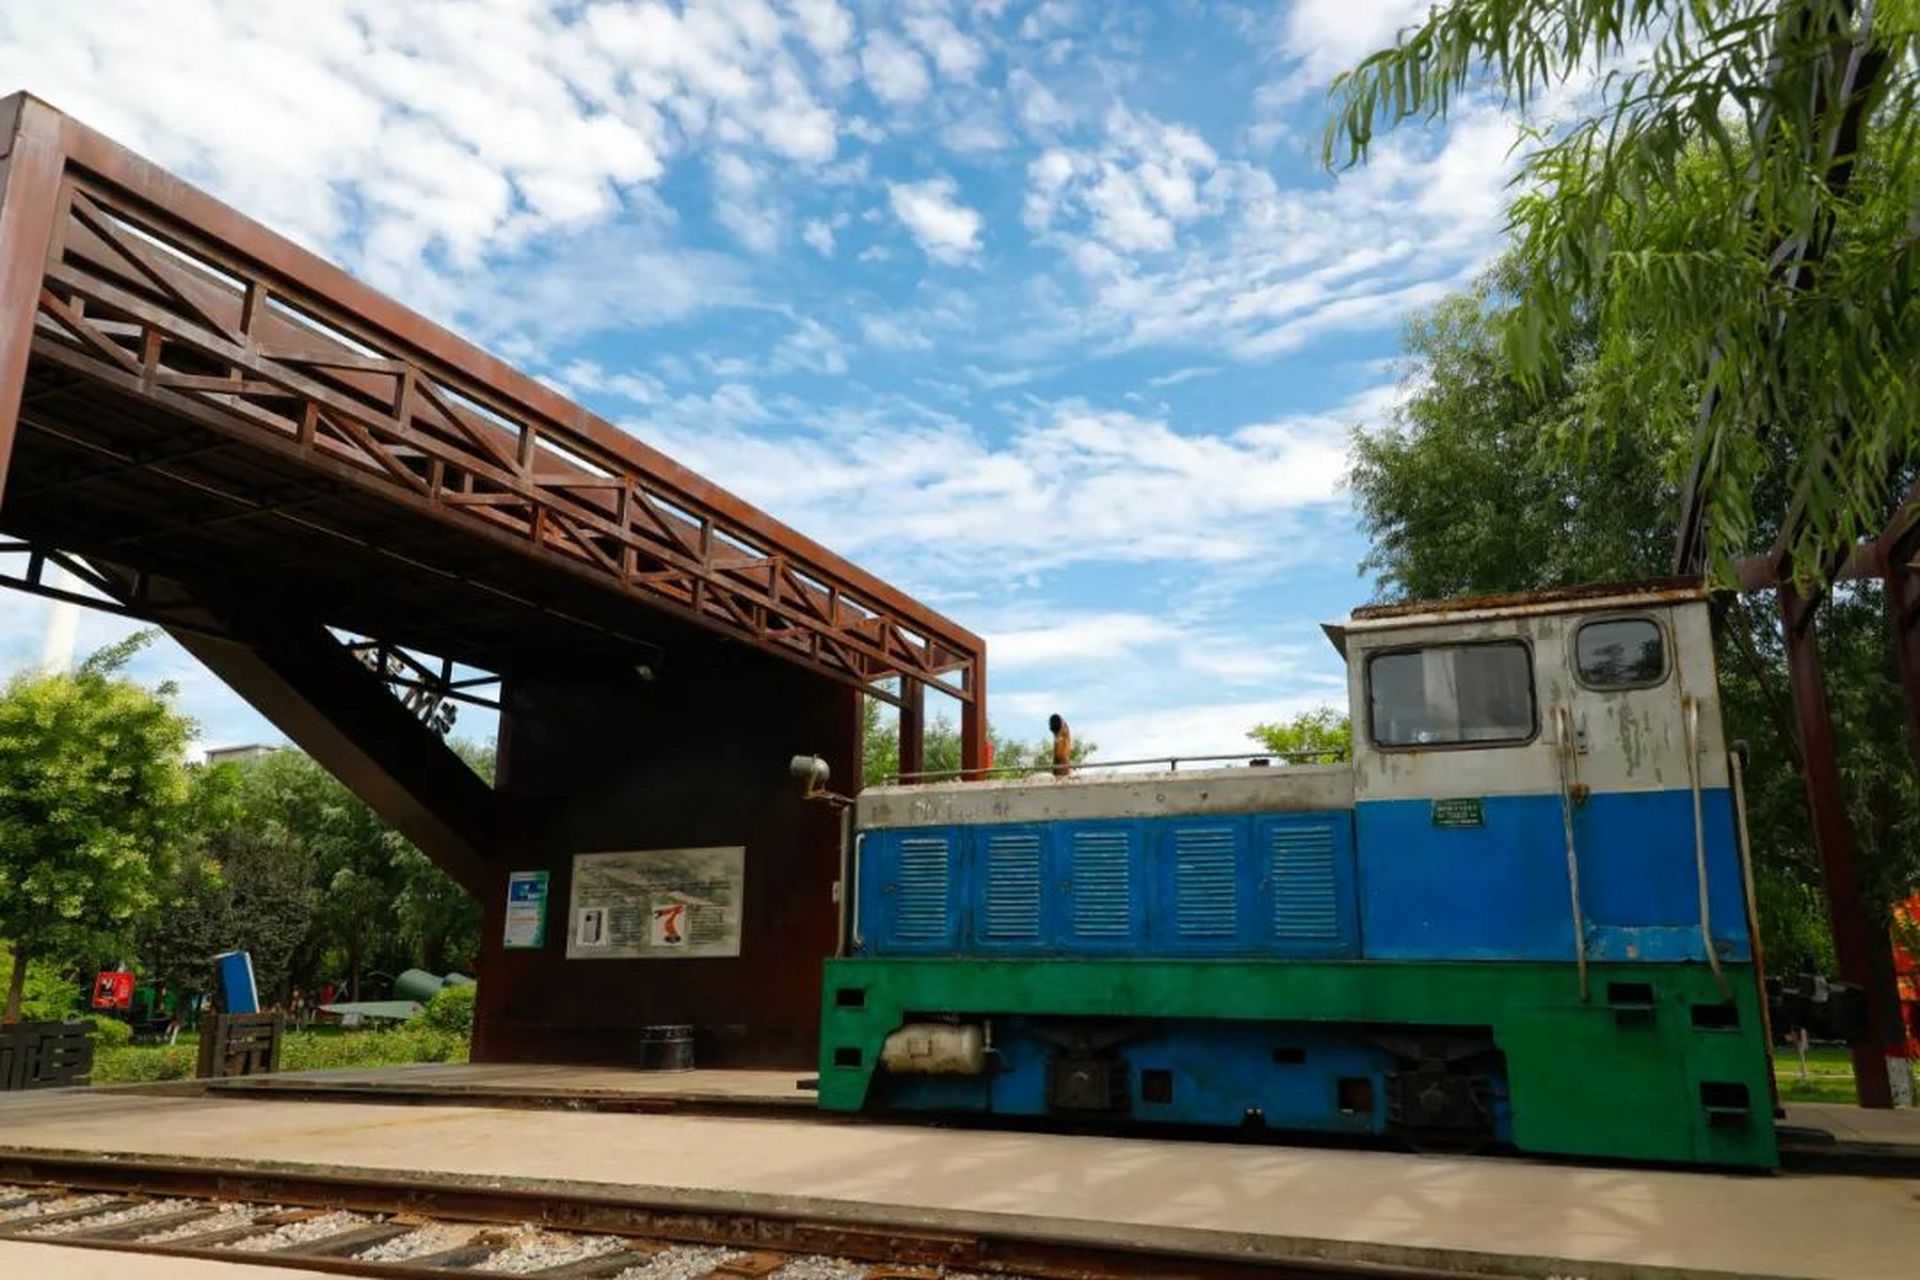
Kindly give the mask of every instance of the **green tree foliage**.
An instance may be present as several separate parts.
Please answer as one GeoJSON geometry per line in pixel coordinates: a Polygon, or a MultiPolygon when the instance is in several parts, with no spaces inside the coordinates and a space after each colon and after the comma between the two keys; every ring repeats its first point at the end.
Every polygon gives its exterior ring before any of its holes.
{"type": "MultiPolygon", "coordinates": [[[[1663,431],[1685,428],[1687,474],[1706,498],[1705,542],[1722,570],[1772,522],[1787,530],[1797,574],[1823,578],[1858,537],[1879,531],[1913,468],[1920,412],[1920,247],[1911,218],[1920,196],[1920,7],[1907,0],[1868,4],[1853,0],[1450,0],[1334,83],[1327,159],[1363,160],[1378,126],[1445,116],[1458,98],[1484,88],[1525,109],[1543,91],[1652,50],[1628,70],[1607,76],[1581,115],[1531,137],[1513,200],[1515,306],[1504,314],[1505,351],[1529,386],[1553,386],[1578,362],[1599,370],[1663,431]],[[1780,511],[1755,506],[1779,481],[1780,511]]],[[[1612,432],[1621,421],[1602,417],[1589,425],[1612,432]]]]}
{"type": "MultiPolygon", "coordinates": [[[[166,903],[142,933],[142,971],[182,992],[205,989],[212,955],[234,948],[249,951],[264,1001],[285,1002],[296,987],[310,994],[328,979],[340,981],[351,998],[372,969],[393,973],[415,964],[441,974],[451,968],[471,968],[478,949],[479,907],[471,896],[306,754],[288,748],[257,760],[194,770],[192,842],[168,888],[166,903]]],[[[462,755],[490,774],[491,751],[461,746],[462,755]]]]}
{"type": "MultiPolygon", "coordinates": [[[[871,698],[863,698],[863,785],[877,785],[892,779],[898,770],[898,722],[891,706],[871,698]]],[[[1048,735],[1030,742],[998,735],[989,724],[989,737],[993,744],[996,776],[1016,776],[1021,771],[1035,771],[1052,766],[1052,739],[1048,735]]],[[[956,776],[962,765],[960,734],[951,720],[940,715],[927,724],[925,735],[925,771],[956,776]]],[[[1077,764],[1087,762],[1097,749],[1097,744],[1075,738],[1072,747],[1072,760],[1077,764]]]]}
{"type": "MultiPolygon", "coordinates": [[[[1548,391],[1530,391],[1506,357],[1499,290],[1482,287],[1411,323],[1407,343],[1417,365],[1408,402],[1384,431],[1356,434],[1350,481],[1362,523],[1372,538],[1366,566],[1378,574],[1384,595],[1405,599],[1476,595],[1638,577],[1661,570],[1671,531],[1664,478],[1671,475],[1687,447],[1686,438],[1647,430],[1645,416],[1604,394],[1565,402],[1548,391]],[[1611,446],[1583,463],[1556,438],[1568,420],[1618,415],[1594,432],[1611,446]]],[[[1769,595],[1731,603],[1717,629],[1720,684],[1728,735],[1751,746],[1747,798],[1756,869],[1756,894],[1769,967],[1778,972],[1832,968],[1832,950],[1806,807],[1781,641],[1769,595]]],[[[1822,651],[1856,841],[1872,899],[1883,911],[1920,881],[1920,803],[1879,590],[1870,584],[1839,590],[1822,610],[1822,651]]],[[[1572,354],[1565,362],[1576,387],[1590,376],[1572,354]]]]}
{"type": "MultiPolygon", "coordinates": [[[[457,968],[470,972],[477,957],[481,913],[480,902],[410,843],[395,856],[400,885],[395,904],[400,940],[411,949],[418,965],[438,975],[457,968]]],[[[495,778],[496,754],[493,747],[457,741],[450,745],[490,786],[495,778]]]]}
{"type": "Polygon", "coordinates": [[[169,706],[170,688],[152,692],[119,674],[144,639],[138,637],[91,656],[73,675],[17,675],[0,694],[0,934],[14,954],[5,1019],[18,1020],[28,961],[87,957],[124,946],[172,866],[189,790],[182,760],[191,725],[169,706]]]}
{"type": "Polygon", "coordinates": [[[1411,319],[1402,336],[1416,393],[1401,403],[1386,430],[1354,433],[1349,481],[1372,548],[1361,568],[1377,573],[1387,591],[1407,599],[1435,599],[1644,576],[1663,572],[1671,553],[1678,438],[1654,427],[1657,417],[1612,394],[1586,335],[1572,333],[1564,383],[1550,396],[1522,382],[1502,346],[1513,268],[1503,264],[1474,287],[1411,319]]]}
{"type": "Polygon", "coordinates": [[[1328,705],[1298,713],[1289,720],[1256,724],[1247,735],[1266,750],[1284,756],[1306,757],[1302,762],[1311,763],[1347,759],[1351,753],[1351,725],[1348,713],[1328,705]]]}
{"type": "MultiPolygon", "coordinates": [[[[24,1021],[59,1021],[81,1010],[81,976],[70,967],[43,961],[34,961],[27,964],[22,993],[20,1015],[24,1021]]],[[[5,945],[0,945],[0,974],[12,975],[13,969],[12,953],[5,945]]]]}

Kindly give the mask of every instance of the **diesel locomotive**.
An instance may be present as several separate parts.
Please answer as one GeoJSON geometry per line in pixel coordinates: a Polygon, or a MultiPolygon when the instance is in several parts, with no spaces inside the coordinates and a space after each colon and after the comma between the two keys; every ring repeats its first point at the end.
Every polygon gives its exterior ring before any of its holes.
{"type": "Polygon", "coordinates": [[[1420,1146],[1752,1167],[1776,1164],[1772,1079],[1736,758],[1723,737],[1707,596],[1697,583],[1666,582],[1456,602],[1363,608],[1326,630],[1347,664],[1353,748],[1343,761],[878,786],[860,793],[852,810],[842,954],[826,963],[819,1101],[824,1109],[1036,1118],[1101,1126],[1201,1126],[1398,1139],[1420,1146]]]}

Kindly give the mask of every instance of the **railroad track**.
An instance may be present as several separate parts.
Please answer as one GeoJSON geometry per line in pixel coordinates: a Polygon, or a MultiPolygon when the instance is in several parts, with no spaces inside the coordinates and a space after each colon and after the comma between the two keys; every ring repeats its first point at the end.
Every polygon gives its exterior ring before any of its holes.
{"type": "MultiPolygon", "coordinates": [[[[1423,1268],[1313,1261],[1296,1263],[1154,1252],[1073,1242],[670,1207],[651,1207],[562,1191],[438,1186],[422,1181],[375,1182],[353,1177],[261,1168],[221,1170],[73,1157],[22,1158],[0,1155],[0,1252],[7,1241],[289,1268],[334,1275],[416,1280],[513,1274],[551,1280],[945,1280],[1102,1280],[1146,1276],[1218,1280],[1431,1280],[1442,1273],[1423,1268]]],[[[1447,1270],[1448,1280],[1496,1280],[1495,1274],[1447,1270]]]]}
{"type": "Polygon", "coordinates": [[[102,1251],[155,1254],[190,1259],[238,1261],[342,1275],[422,1279],[504,1273],[558,1280],[742,1280],[763,1276],[789,1280],[872,1280],[934,1272],[820,1256],[686,1244],[642,1238],[560,1232],[529,1225],[505,1226],[427,1218],[409,1214],[381,1214],[212,1199],[154,1198],[83,1192],[61,1187],[0,1187],[0,1240],[22,1240],[102,1251]]]}

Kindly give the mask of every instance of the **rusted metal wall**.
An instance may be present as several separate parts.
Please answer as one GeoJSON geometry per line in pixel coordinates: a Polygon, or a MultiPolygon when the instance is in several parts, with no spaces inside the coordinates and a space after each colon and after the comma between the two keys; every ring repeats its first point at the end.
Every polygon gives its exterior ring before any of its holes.
{"type": "Polygon", "coordinates": [[[793,753],[821,753],[833,767],[835,785],[851,785],[858,757],[855,694],[739,646],[703,645],[672,654],[651,684],[619,671],[596,677],[567,673],[517,678],[507,687],[501,746],[500,829],[487,896],[475,1060],[637,1063],[639,1028],[652,1024],[692,1023],[700,1066],[805,1068],[815,1059],[822,962],[835,948],[839,818],[826,804],[805,801],[785,767],[793,753]],[[567,960],[565,952],[572,857],[581,852],[744,845],[745,899],[741,956],[727,959],[567,960]],[[539,951],[505,951],[500,943],[508,872],[537,869],[551,871],[547,941],[539,951]]]}

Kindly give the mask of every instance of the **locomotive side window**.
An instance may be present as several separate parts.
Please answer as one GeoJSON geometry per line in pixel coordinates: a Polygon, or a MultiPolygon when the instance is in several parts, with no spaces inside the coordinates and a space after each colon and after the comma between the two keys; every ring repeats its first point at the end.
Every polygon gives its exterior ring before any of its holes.
{"type": "Polygon", "coordinates": [[[1643,617],[1593,621],[1583,624],[1576,633],[1575,650],[1576,671],[1581,684],[1600,690],[1644,687],[1660,683],[1666,675],[1666,652],[1661,628],[1654,622],[1643,617]]]}
{"type": "Polygon", "coordinates": [[[1501,641],[1384,652],[1370,657],[1367,669],[1372,742],[1383,747],[1479,746],[1527,741],[1537,730],[1530,649],[1518,641],[1501,641]]]}

